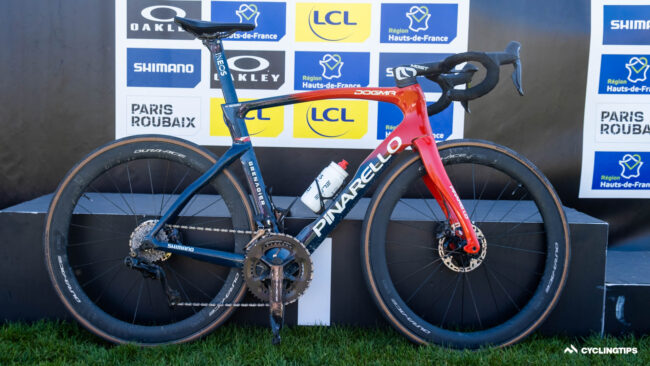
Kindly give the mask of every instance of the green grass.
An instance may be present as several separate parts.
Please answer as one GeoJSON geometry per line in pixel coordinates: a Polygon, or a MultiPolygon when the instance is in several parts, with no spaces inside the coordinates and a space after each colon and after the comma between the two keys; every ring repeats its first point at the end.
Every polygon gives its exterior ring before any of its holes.
{"type": "Polygon", "coordinates": [[[433,346],[416,346],[389,328],[319,327],[293,327],[283,329],[283,343],[277,347],[270,344],[270,332],[267,328],[230,325],[223,326],[205,339],[186,344],[147,348],[130,345],[116,346],[105,342],[74,323],[54,322],[38,322],[33,324],[11,323],[0,326],[0,365],[205,365],[368,365],[493,365],[497,364],[518,365],[541,364],[555,366],[567,364],[602,365],[619,364],[650,365],[650,336],[617,338],[611,337],[602,338],[595,336],[586,338],[544,337],[535,335],[516,345],[503,349],[489,349],[478,351],[455,351],[433,346]],[[580,347],[637,347],[639,351],[637,355],[598,355],[564,354],[563,349],[571,344],[580,347]]]}

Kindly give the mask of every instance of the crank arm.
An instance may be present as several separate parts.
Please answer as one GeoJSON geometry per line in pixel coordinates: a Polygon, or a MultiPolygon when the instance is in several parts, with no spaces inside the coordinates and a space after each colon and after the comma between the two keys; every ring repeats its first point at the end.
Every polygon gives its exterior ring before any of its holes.
{"type": "Polygon", "coordinates": [[[270,324],[273,335],[272,342],[275,345],[281,342],[280,332],[283,326],[284,320],[283,286],[284,274],[284,265],[271,265],[271,283],[269,296],[270,308],[270,324]]]}

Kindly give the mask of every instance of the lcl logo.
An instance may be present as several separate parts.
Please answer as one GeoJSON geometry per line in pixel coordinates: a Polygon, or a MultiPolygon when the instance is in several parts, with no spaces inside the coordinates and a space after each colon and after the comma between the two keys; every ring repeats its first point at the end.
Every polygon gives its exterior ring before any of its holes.
{"type": "Polygon", "coordinates": [[[243,118],[246,120],[250,121],[254,120],[263,121],[268,121],[272,119],[269,117],[265,117],[265,114],[263,109],[259,109],[254,112],[256,113],[249,113],[243,118]]]}
{"type": "Polygon", "coordinates": [[[348,110],[345,108],[327,108],[319,112],[318,108],[314,107],[315,108],[311,108],[311,121],[320,122],[356,122],[352,119],[348,119],[346,115],[348,110]]]}
{"type": "Polygon", "coordinates": [[[313,15],[313,24],[323,25],[327,24],[332,25],[342,25],[340,24],[349,25],[357,25],[357,23],[350,21],[349,11],[342,11],[336,10],[330,11],[325,14],[321,20],[318,9],[312,13],[313,15]]]}
{"type": "Polygon", "coordinates": [[[371,4],[341,3],[322,3],[300,3],[296,4],[296,41],[303,42],[364,42],[370,34],[371,4]]]}

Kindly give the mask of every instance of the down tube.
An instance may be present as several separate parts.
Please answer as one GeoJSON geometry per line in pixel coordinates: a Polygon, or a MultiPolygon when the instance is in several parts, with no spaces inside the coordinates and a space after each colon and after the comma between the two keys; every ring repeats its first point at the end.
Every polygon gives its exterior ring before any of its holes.
{"type": "Polygon", "coordinates": [[[378,177],[382,174],[392,161],[395,154],[404,148],[401,138],[395,135],[387,144],[383,144],[377,149],[360,165],[351,181],[347,185],[327,207],[319,217],[307,226],[297,235],[297,239],[305,244],[306,248],[312,253],[356,204],[378,177]],[[381,148],[385,145],[385,149],[381,148]]]}

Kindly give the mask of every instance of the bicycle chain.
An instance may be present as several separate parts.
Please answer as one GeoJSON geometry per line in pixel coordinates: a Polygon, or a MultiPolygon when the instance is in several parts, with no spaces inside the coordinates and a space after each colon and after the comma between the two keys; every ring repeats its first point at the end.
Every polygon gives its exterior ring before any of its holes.
{"type": "MultiPolygon", "coordinates": [[[[245,234],[254,236],[252,241],[258,239],[254,237],[259,234],[259,231],[232,229],[227,229],[204,227],[185,225],[168,224],[164,226],[175,229],[192,230],[215,232],[238,234],[245,234]]],[[[176,303],[172,303],[169,305],[175,306],[198,307],[208,307],[208,306],[220,308],[221,307],[269,307],[270,303],[225,303],[217,304],[213,303],[181,302],[176,303]]],[[[295,300],[290,302],[284,303],[285,306],[297,301],[295,300]]],[[[250,244],[249,242],[246,246],[247,248],[250,244]]]]}

